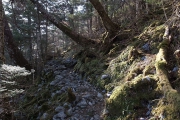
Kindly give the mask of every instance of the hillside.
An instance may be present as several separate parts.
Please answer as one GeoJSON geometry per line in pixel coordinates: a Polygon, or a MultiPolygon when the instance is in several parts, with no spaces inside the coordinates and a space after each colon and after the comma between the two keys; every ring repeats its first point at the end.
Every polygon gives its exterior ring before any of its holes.
{"type": "MultiPolygon", "coordinates": [[[[107,120],[180,120],[180,83],[179,62],[180,58],[179,45],[180,40],[179,17],[177,12],[172,7],[174,3],[172,2],[166,2],[163,8],[158,6],[150,13],[143,16],[135,22],[131,22],[124,27],[122,25],[123,30],[118,34],[113,42],[113,47],[106,55],[95,56],[82,49],[75,53],[74,47],[62,57],[58,57],[53,60],[50,60],[46,63],[40,76],[33,80],[31,75],[28,78],[30,83],[23,85],[24,91],[13,96],[15,99],[9,107],[13,107],[14,111],[6,109],[10,113],[4,116],[3,115],[3,120],[13,119],[24,120],[32,120],[36,119],[41,120],[98,120],[102,119],[107,120]]],[[[0,107],[0,114],[5,113],[4,106],[0,107]]],[[[11,99],[4,99],[0,99],[2,101],[11,101],[11,99]]],[[[4,68],[1,66],[0,70],[4,68]]]]}

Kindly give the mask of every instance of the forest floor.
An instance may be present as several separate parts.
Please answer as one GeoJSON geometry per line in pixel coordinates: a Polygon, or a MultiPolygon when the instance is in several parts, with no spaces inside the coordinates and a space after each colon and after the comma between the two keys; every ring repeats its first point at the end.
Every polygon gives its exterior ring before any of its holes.
{"type": "Polygon", "coordinates": [[[7,120],[14,119],[13,116],[14,111],[16,111],[16,107],[18,100],[17,102],[17,98],[21,96],[25,90],[26,88],[30,86],[30,81],[28,82],[27,80],[25,83],[26,77],[27,76],[31,74],[31,73],[23,68],[16,66],[8,65],[4,64],[0,66],[0,120],[7,120]]]}
{"type": "MultiPolygon", "coordinates": [[[[87,80],[83,78],[73,71],[73,65],[75,61],[71,59],[65,60],[53,60],[47,63],[43,71],[42,70],[42,75],[39,81],[36,81],[36,85],[33,85],[31,80],[27,81],[26,77],[20,77],[16,78],[14,82],[10,79],[6,79],[6,82],[13,82],[13,84],[3,84],[1,88],[0,109],[0,120],[21,120],[30,119],[51,120],[49,119],[58,120],[100,120],[105,115],[109,113],[105,107],[105,99],[107,98],[105,90],[100,90],[90,84],[87,80]],[[21,80],[18,79],[21,78],[21,80]]],[[[32,75],[28,77],[32,78],[32,75]]]]}

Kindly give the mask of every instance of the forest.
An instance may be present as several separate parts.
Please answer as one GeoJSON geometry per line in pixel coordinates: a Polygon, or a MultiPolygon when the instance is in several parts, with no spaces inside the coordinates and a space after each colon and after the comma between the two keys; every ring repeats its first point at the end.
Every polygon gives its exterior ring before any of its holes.
{"type": "Polygon", "coordinates": [[[180,120],[180,74],[179,70],[180,62],[180,0],[1,0],[0,3],[0,120],[180,120]]]}

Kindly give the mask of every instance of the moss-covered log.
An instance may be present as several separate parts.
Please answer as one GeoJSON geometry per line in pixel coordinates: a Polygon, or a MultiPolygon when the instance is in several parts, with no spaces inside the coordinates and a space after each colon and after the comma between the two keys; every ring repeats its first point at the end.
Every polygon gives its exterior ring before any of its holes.
{"type": "Polygon", "coordinates": [[[155,64],[156,69],[156,73],[159,79],[158,84],[160,90],[164,93],[162,97],[157,104],[157,106],[156,108],[152,110],[152,113],[155,115],[153,116],[158,116],[166,120],[178,120],[180,117],[179,110],[180,112],[180,94],[174,89],[173,89],[169,80],[168,75],[167,65],[168,63],[166,59],[167,57],[167,52],[169,48],[169,42],[170,44],[169,37],[169,28],[167,27],[165,31],[165,32],[163,40],[160,45],[158,55],[157,53],[156,60],[156,66],[155,64]]]}

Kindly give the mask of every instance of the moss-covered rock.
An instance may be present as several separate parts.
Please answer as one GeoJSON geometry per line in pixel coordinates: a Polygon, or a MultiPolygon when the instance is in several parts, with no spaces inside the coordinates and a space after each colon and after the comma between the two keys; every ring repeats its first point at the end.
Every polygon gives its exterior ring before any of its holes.
{"type": "MultiPolygon", "coordinates": [[[[179,118],[178,112],[179,110],[179,99],[180,95],[177,89],[178,84],[172,83],[171,82],[169,73],[170,69],[168,63],[166,54],[168,53],[169,49],[169,45],[171,41],[168,37],[164,38],[164,30],[165,26],[158,23],[154,23],[147,27],[144,32],[134,39],[134,42],[120,53],[120,55],[111,61],[109,66],[106,72],[108,72],[112,77],[111,82],[105,88],[109,91],[113,90],[113,93],[107,101],[107,106],[110,111],[110,116],[105,119],[128,119],[126,120],[133,119],[137,119],[141,117],[151,119],[155,119],[159,118],[167,120],[175,119],[175,120],[179,118]],[[138,46],[140,51],[138,56],[133,56],[132,54],[134,50],[134,46],[138,46]],[[140,46],[147,44],[148,43],[150,49],[147,49],[150,51],[144,51],[140,46]],[[146,106],[151,106],[149,105],[153,106],[151,110],[146,106]],[[171,83],[176,89],[176,90],[172,88],[171,83]]],[[[177,80],[173,82],[179,83],[177,80]]]]}
{"type": "Polygon", "coordinates": [[[122,85],[118,86],[114,89],[113,93],[107,101],[107,105],[111,115],[125,119],[128,117],[128,119],[137,118],[140,116],[145,116],[148,111],[147,108],[148,103],[152,100],[156,99],[160,97],[160,94],[157,90],[156,92],[157,84],[157,78],[155,78],[152,76],[146,76],[144,79],[142,75],[140,75],[136,77],[131,81],[127,82],[122,85]],[[141,112],[142,108],[145,111],[141,112]]]}

